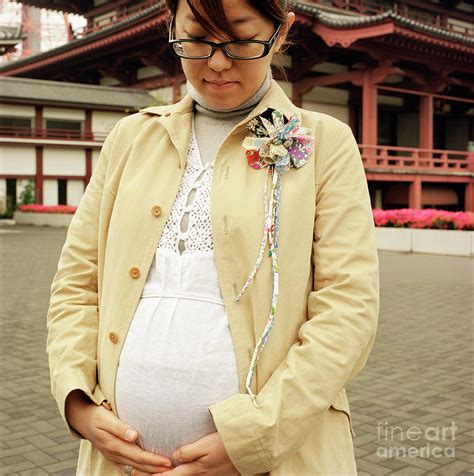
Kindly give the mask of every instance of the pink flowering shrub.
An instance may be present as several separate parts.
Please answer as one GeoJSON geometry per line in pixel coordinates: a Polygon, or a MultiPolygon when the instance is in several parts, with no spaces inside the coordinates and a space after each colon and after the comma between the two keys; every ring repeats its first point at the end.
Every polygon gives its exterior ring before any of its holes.
{"type": "Polygon", "coordinates": [[[77,207],[64,205],[48,206],[36,204],[30,204],[26,205],[19,205],[18,209],[22,212],[45,213],[56,213],[71,214],[75,213],[77,207]]]}
{"type": "Polygon", "coordinates": [[[443,210],[431,209],[410,209],[406,208],[391,210],[373,209],[373,214],[375,225],[379,227],[415,228],[424,229],[444,229],[467,230],[474,230],[474,212],[452,212],[443,210]]]}
{"type": "MultiPolygon", "coordinates": [[[[474,230],[474,212],[452,212],[443,210],[431,209],[406,209],[387,210],[377,209],[372,209],[375,225],[378,227],[386,227],[432,229],[439,229],[474,230]]],[[[18,209],[23,212],[50,213],[59,213],[72,214],[76,211],[77,207],[63,205],[49,206],[33,204],[27,205],[19,205],[18,209]]]]}

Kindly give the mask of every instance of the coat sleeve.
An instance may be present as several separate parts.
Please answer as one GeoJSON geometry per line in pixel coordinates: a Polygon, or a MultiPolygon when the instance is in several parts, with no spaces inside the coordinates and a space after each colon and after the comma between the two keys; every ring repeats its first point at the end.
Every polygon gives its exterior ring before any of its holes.
{"type": "Polygon", "coordinates": [[[250,475],[267,472],[277,467],[301,446],[319,416],[328,409],[336,394],[361,371],[367,360],[375,339],[379,308],[379,265],[372,212],[367,182],[358,146],[350,128],[345,124],[340,124],[331,141],[330,149],[323,159],[316,198],[316,211],[313,242],[313,290],[309,293],[307,302],[308,320],[299,328],[298,339],[255,398],[259,408],[254,406],[248,394],[238,394],[208,407],[231,460],[242,475],[250,475]]]}
{"type": "Polygon", "coordinates": [[[105,399],[97,382],[98,307],[98,248],[99,214],[109,154],[120,123],[119,120],[105,140],[92,175],[69,226],[65,242],[61,251],[56,272],[52,280],[50,301],[47,317],[47,336],[46,347],[49,363],[51,390],[59,408],[60,413],[71,435],[77,439],[84,438],[70,426],[65,415],[65,401],[70,392],[80,388],[95,404],[100,405],[105,399]]]}

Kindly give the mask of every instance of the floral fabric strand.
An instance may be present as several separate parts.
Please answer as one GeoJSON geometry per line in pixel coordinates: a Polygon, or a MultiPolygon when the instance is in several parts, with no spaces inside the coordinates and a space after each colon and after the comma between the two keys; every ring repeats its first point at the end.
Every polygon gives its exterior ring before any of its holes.
{"type": "Polygon", "coordinates": [[[266,345],[274,323],[279,293],[279,273],[278,258],[279,236],[279,215],[280,211],[283,173],[292,167],[299,168],[306,164],[314,146],[314,139],[307,134],[308,129],[300,126],[300,118],[291,116],[285,124],[285,117],[281,112],[273,110],[272,115],[272,122],[262,116],[252,119],[248,125],[248,129],[257,137],[246,137],[242,146],[246,149],[246,155],[249,166],[257,170],[268,168],[264,191],[264,215],[265,219],[263,235],[259,252],[256,262],[241,291],[236,298],[238,302],[252,283],[262,261],[267,242],[269,243],[269,254],[271,258],[272,280],[272,296],[270,312],[267,322],[254,350],[246,380],[246,389],[251,398],[254,405],[258,407],[256,398],[251,389],[251,384],[255,369],[262,352],[266,345]],[[272,184],[269,202],[267,206],[267,184],[269,177],[272,184]]]}

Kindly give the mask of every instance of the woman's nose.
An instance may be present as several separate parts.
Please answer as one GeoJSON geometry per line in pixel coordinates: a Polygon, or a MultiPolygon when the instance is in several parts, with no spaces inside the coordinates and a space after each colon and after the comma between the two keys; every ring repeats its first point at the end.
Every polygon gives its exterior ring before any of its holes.
{"type": "Polygon", "coordinates": [[[232,59],[226,56],[224,52],[221,48],[216,48],[211,56],[208,60],[208,66],[212,69],[216,71],[220,71],[228,69],[232,66],[232,59]]]}

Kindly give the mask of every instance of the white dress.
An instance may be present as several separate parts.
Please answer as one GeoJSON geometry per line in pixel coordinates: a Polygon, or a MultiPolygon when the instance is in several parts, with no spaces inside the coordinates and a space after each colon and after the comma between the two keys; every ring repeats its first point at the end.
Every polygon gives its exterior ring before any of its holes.
{"type": "Polygon", "coordinates": [[[196,141],[193,123],[187,161],[182,181],[172,210],[166,223],[120,356],[115,388],[118,417],[138,431],[138,443],[144,449],[171,458],[172,452],[182,445],[193,442],[208,434],[217,431],[207,407],[240,392],[235,355],[226,312],[219,286],[213,251],[210,204],[213,162],[203,166],[196,141]],[[189,221],[187,231],[182,231],[182,219],[187,212],[189,221]],[[190,192],[194,189],[194,193],[190,204],[190,192]]]}

